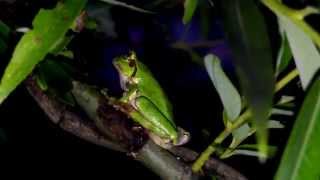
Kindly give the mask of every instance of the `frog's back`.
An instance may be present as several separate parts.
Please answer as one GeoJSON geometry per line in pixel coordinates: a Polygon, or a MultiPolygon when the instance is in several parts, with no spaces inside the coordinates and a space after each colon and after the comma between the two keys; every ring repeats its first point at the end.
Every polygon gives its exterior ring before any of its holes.
{"type": "Polygon", "coordinates": [[[142,63],[138,62],[137,66],[138,70],[136,76],[135,76],[140,83],[139,89],[141,94],[151,100],[167,118],[169,120],[173,123],[173,118],[172,107],[166,95],[157,81],[153,76],[149,69],[142,63]]]}

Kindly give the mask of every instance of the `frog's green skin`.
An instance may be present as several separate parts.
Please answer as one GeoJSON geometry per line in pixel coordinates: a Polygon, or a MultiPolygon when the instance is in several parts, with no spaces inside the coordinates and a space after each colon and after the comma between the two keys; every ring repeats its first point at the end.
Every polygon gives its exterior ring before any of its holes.
{"type": "Polygon", "coordinates": [[[160,143],[172,143],[175,145],[185,144],[188,138],[186,132],[180,132],[183,131],[174,124],[171,105],[162,89],[147,67],[138,60],[134,52],[132,52],[127,56],[122,56],[115,59],[113,63],[119,73],[121,85],[125,91],[124,96],[119,100],[125,103],[132,105],[135,111],[128,112],[132,119],[136,121],[151,132],[153,136],[157,135],[163,142],[160,143]]]}

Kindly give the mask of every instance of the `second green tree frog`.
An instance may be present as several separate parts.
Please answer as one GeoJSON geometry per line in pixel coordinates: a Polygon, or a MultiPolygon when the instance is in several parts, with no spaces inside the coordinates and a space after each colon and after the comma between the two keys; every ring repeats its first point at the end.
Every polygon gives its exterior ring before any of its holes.
{"type": "Polygon", "coordinates": [[[172,108],[170,102],[157,81],[155,79],[149,69],[144,64],[137,60],[136,54],[133,51],[127,56],[122,56],[115,59],[113,63],[119,74],[120,78],[121,88],[125,91],[123,96],[120,101],[131,106],[133,110],[127,112],[130,117],[150,132],[150,137],[158,144],[163,147],[167,148],[173,145],[181,145],[187,142],[189,138],[189,133],[176,126],[173,120],[172,108]]]}

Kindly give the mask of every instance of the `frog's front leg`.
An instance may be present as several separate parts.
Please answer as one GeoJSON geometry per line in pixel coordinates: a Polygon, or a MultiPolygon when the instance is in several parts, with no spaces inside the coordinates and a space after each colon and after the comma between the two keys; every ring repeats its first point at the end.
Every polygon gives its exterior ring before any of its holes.
{"type": "Polygon", "coordinates": [[[121,102],[125,103],[129,103],[133,101],[137,96],[137,94],[138,90],[136,86],[131,86],[133,87],[128,88],[128,90],[124,92],[122,97],[118,100],[121,102]]]}

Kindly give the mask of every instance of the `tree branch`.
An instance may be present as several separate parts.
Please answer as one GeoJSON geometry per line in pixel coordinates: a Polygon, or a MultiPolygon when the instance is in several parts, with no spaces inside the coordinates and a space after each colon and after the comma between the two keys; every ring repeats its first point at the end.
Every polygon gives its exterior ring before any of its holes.
{"type": "MultiPolygon", "coordinates": [[[[198,155],[196,152],[182,147],[177,147],[171,150],[171,153],[154,144],[153,142],[149,140],[146,132],[122,113],[114,109],[100,93],[91,87],[80,83],[75,83],[72,92],[81,108],[89,116],[85,116],[78,110],[68,106],[45,94],[37,85],[32,75],[25,82],[29,92],[48,116],[52,122],[58,125],[63,129],[75,135],[92,143],[99,145],[118,151],[125,152],[142,163],[163,179],[195,180],[204,175],[197,174],[193,174],[190,165],[185,164],[195,160],[198,155]]],[[[238,172],[218,160],[210,159],[205,166],[205,174],[214,174],[218,175],[219,179],[230,180],[245,180],[246,178],[238,172]]]]}
{"type": "MultiPolygon", "coordinates": [[[[204,171],[205,170],[207,174],[215,174],[220,178],[218,179],[231,180],[247,180],[247,178],[245,177],[240,173],[231,167],[216,159],[212,158],[211,158],[205,163],[204,167],[204,171]]],[[[198,153],[191,150],[187,148],[181,147],[175,147],[171,149],[170,148],[170,152],[174,154],[176,156],[181,158],[187,163],[191,163],[195,161],[199,155],[198,153]]]]}
{"type": "Polygon", "coordinates": [[[92,122],[80,116],[74,112],[70,110],[68,110],[67,106],[57,101],[53,98],[45,94],[37,85],[33,77],[29,77],[25,82],[27,88],[29,92],[46,114],[53,123],[59,125],[59,127],[70,133],[90,142],[99,145],[109,148],[114,150],[123,152],[125,150],[117,144],[104,137],[97,129],[92,122]]]}

